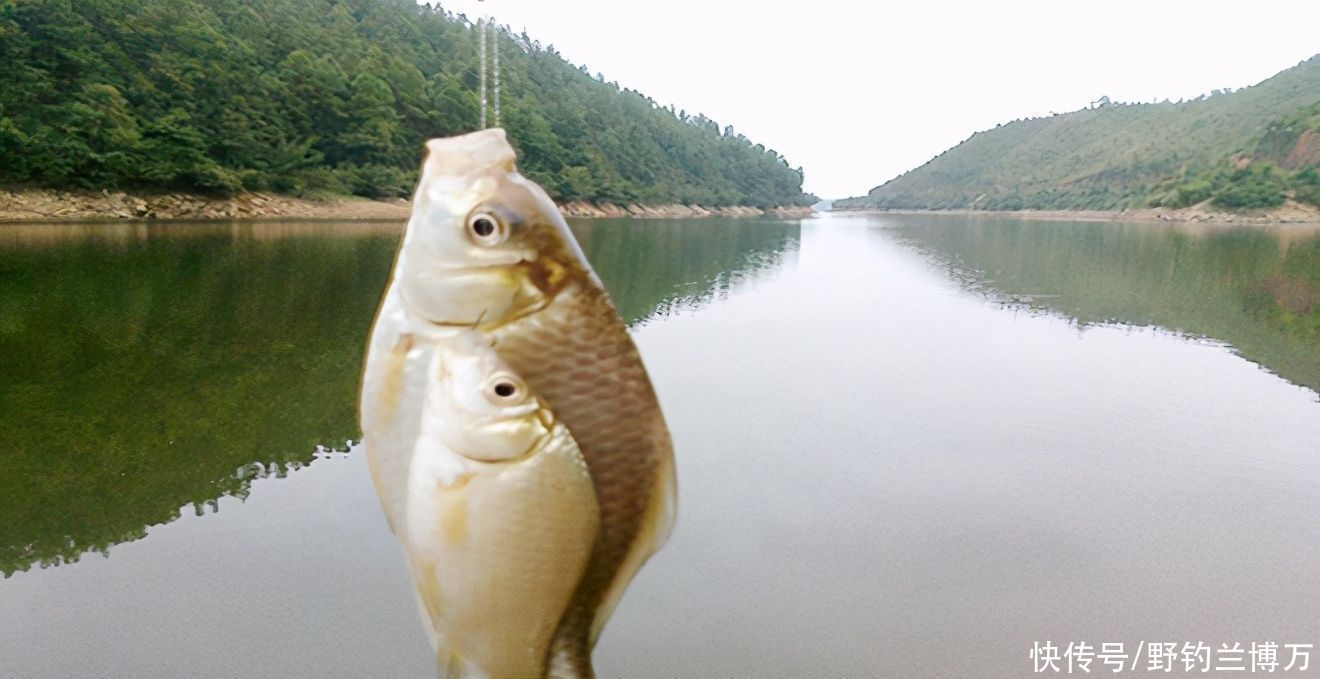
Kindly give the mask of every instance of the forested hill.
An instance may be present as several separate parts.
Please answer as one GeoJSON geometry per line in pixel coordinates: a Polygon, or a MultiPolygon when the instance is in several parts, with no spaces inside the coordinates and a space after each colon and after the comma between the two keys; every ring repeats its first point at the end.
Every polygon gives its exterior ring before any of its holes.
{"type": "MultiPolygon", "coordinates": [[[[1320,178],[1312,167],[1318,158],[1305,162],[1278,162],[1290,157],[1282,148],[1296,149],[1318,141],[1308,130],[1320,131],[1320,116],[1306,113],[1320,100],[1320,58],[1319,54],[1256,85],[1233,92],[1217,92],[1190,101],[1137,104],[1114,103],[1103,97],[1086,109],[1047,117],[1015,121],[974,135],[925,164],[871,190],[867,196],[834,202],[834,209],[1081,209],[1112,210],[1148,206],[1180,207],[1208,200],[1227,208],[1267,207],[1280,204],[1288,197],[1320,203],[1320,178]]],[[[1304,147],[1292,160],[1307,159],[1304,147]]]]}
{"type": "MultiPolygon", "coordinates": [[[[247,189],[295,194],[348,193],[378,197],[407,195],[414,181],[424,139],[475,130],[478,125],[477,30],[467,18],[405,0],[0,0],[0,186],[185,191],[230,194],[247,189]]],[[[801,172],[776,153],[703,116],[673,110],[567,62],[552,48],[506,31],[500,39],[503,123],[520,155],[520,168],[559,200],[761,206],[805,204],[801,172]]]]}

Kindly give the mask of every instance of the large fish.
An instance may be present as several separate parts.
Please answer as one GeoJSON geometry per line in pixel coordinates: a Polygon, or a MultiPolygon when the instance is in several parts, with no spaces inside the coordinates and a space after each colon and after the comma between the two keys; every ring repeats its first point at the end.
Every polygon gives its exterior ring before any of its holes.
{"type": "Polygon", "coordinates": [[[371,338],[363,384],[361,408],[364,445],[386,517],[396,534],[403,534],[414,519],[409,494],[412,459],[427,415],[423,410],[434,348],[469,330],[485,338],[498,357],[544,403],[579,446],[595,492],[599,527],[587,562],[549,644],[543,674],[548,677],[577,678],[592,677],[591,651],[624,590],[646,559],[662,546],[671,529],[675,511],[675,484],[671,441],[647,374],[626,329],[553,202],[540,187],[516,173],[514,152],[499,129],[430,141],[409,222],[371,338]]]}

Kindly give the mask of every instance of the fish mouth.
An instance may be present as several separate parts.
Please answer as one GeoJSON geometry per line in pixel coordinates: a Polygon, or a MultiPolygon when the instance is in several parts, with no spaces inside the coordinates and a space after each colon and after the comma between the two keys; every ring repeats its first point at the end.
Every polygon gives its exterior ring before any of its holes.
{"type": "Polygon", "coordinates": [[[501,418],[514,418],[528,416],[534,414],[542,407],[534,399],[533,401],[513,406],[506,406],[501,414],[501,418]]]}
{"type": "Polygon", "coordinates": [[[402,270],[415,268],[423,270],[452,272],[467,271],[485,271],[492,268],[515,267],[535,260],[540,253],[527,247],[505,246],[497,248],[463,248],[462,254],[455,252],[451,246],[437,246],[431,243],[412,243],[404,242],[401,252],[401,262],[397,265],[402,270]]]}
{"type": "Polygon", "coordinates": [[[486,317],[488,309],[484,309],[474,321],[438,320],[427,316],[405,301],[405,305],[409,313],[416,319],[421,322],[438,329],[453,330],[478,330],[489,331],[510,324],[546,308],[551,301],[547,298],[543,298],[532,304],[516,307],[516,313],[508,314],[497,320],[487,322],[486,317]]]}
{"type": "MultiPolygon", "coordinates": [[[[507,304],[496,303],[481,309],[474,319],[470,317],[459,320],[435,317],[426,306],[415,301],[408,285],[401,285],[399,289],[401,303],[408,315],[429,326],[441,329],[475,329],[490,330],[518,320],[546,308],[552,300],[552,295],[542,288],[531,278],[523,276],[514,276],[506,289],[509,295],[507,304]],[[491,308],[503,308],[503,313],[491,314],[491,308]]],[[[436,266],[448,274],[454,274],[504,271],[521,269],[530,264],[530,260],[521,258],[507,263],[452,266],[436,266]]]]}
{"type": "Polygon", "coordinates": [[[521,255],[504,260],[497,260],[487,264],[473,265],[451,265],[439,264],[434,268],[449,272],[479,272],[496,270],[515,269],[530,264],[533,260],[521,255]]]}

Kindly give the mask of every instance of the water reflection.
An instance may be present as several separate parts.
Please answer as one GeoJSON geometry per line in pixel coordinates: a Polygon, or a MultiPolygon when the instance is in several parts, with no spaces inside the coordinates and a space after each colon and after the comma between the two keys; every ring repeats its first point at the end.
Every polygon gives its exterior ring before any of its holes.
{"type": "MultiPolygon", "coordinates": [[[[255,478],[283,475],[311,462],[318,451],[340,449],[357,434],[355,400],[365,336],[390,269],[399,234],[398,224],[249,224],[25,225],[0,228],[0,423],[5,449],[0,488],[0,571],[7,576],[36,564],[45,566],[76,561],[82,554],[143,537],[147,527],[177,519],[183,506],[201,515],[225,495],[244,497],[255,478]]],[[[692,222],[594,222],[577,225],[585,248],[626,319],[636,324],[675,307],[701,305],[743,279],[777,265],[797,240],[796,224],[692,222]]]]}
{"type": "Polygon", "coordinates": [[[0,424],[6,436],[5,471],[0,476],[0,569],[7,575],[35,563],[46,565],[77,560],[79,554],[143,536],[146,527],[178,518],[179,508],[191,505],[198,514],[221,495],[243,495],[254,477],[283,474],[310,462],[318,445],[339,445],[356,435],[353,398],[364,340],[360,329],[370,322],[398,234],[343,238],[304,233],[269,240],[226,228],[155,227],[105,230],[85,239],[31,238],[31,232],[8,237],[0,254],[0,350],[6,366],[0,379],[0,424]]]}
{"type": "Polygon", "coordinates": [[[622,317],[632,326],[685,309],[698,308],[726,296],[733,287],[778,268],[796,255],[800,228],[797,222],[757,221],[743,219],[677,220],[640,221],[624,219],[585,221],[574,224],[574,230],[594,267],[606,285],[622,317]]]}
{"type": "Polygon", "coordinates": [[[1002,303],[1066,315],[1082,326],[1113,323],[1160,327],[1176,332],[1228,342],[1242,356],[1295,383],[1320,392],[1320,229],[1302,226],[1281,226],[1267,229],[1218,226],[1025,221],[979,218],[888,218],[879,233],[897,237],[944,261],[961,284],[1002,303]]]}
{"type": "MultiPolygon", "coordinates": [[[[1242,256],[1237,246],[1208,246],[1199,232],[1168,254],[1172,273],[1142,274],[1146,231],[1083,224],[1063,234],[1050,225],[981,226],[982,236],[941,231],[939,220],[897,220],[812,219],[797,227],[747,223],[744,236],[715,231],[709,222],[656,224],[706,264],[630,262],[648,231],[614,233],[594,222],[583,240],[630,319],[644,319],[637,333],[680,454],[681,517],[674,535],[628,590],[597,651],[601,675],[635,677],[1023,677],[1033,640],[1244,642],[1308,642],[1320,604],[1319,404],[1314,393],[1267,374],[1225,349],[1134,326],[1146,297],[1168,297],[1172,328],[1243,308],[1210,297],[1218,284],[1253,279],[1252,261],[1309,281],[1315,266],[1242,256]],[[1101,270],[1074,282],[1069,272],[1038,273],[1058,257],[1077,269],[1092,255],[1145,282],[1124,295],[1091,293],[1089,286],[1121,276],[1101,270]],[[1089,294],[1111,305],[1075,320],[1068,309],[1089,294]],[[698,313],[654,314],[688,299],[709,301],[698,313]],[[719,245],[740,238],[769,243],[744,250],[719,245]],[[1033,234],[1056,248],[1023,242],[1033,234]]],[[[145,539],[112,548],[112,559],[16,575],[0,585],[0,625],[5,677],[427,676],[434,668],[398,547],[378,513],[362,455],[320,455],[288,481],[254,480],[246,504],[221,496],[218,514],[151,527],[145,539]]],[[[320,381],[351,383],[325,389],[327,421],[284,421],[293,452],[353,434],[351,404],[359,358],[354,347],[375,298],[337,279],[336,303],[361,309],[305,323],[265,313],[280,329],[267,345],[201,344],[213,332],[206,317],[148,327],[189,333],[229,375],[185,374],[170,394],[199,401],[240,388],[252,396],[244,407],[212,414],[194,406],[166,422],[174,430],[210,426],[171,459],[147,454],[134,473],[159,485],[187,476],[207,455],[270,461],[269,443],[238,431],[278,419],[277,404],[294,411],[320,381]],[[299,357],[306,364],[259,388],[242,383],[263,380],[262,356],[299,357]],[[174,476],[151,467],[158,458],[175,464],[174,476]]],[[[16,290],[15,275],[32,279],[22,293],[61,307],[70,332],[83,335],[99,316],[83,307],[67,273],[0,258],[0,294],[16,290]]],[[[353,261],[333,250],[396,237],[392,231],[374,236],[235,241],[206,255],[268,266],[281,248],[306,249],[305,257],[353,261]]],[[[146,502],[167,515],[184,500],[126,477],[109,482],[116,496],[87,502],[113,516],[146,502]]],[[[180,371],[175,342],[141,359],[127,386],[97,388],[124,402],[180,371]]],[[[121,447],[147,436],[81,404],[62,404],[64,421],[84,428],[80,441],[117,437],[121,447]]],[[[95,373],[14,384],[0,365],[0,398],[24,389],[57,389],[77,397],[76,379],[98,384],[114,377],[95,373]]],[[[165,284],[134,284],[134,276],[159,276],[150,263],[107,282],[184,304],[165,284]]],[[[1269,233],[1280,256],[1306,246],[1311,236],[1269,233]]],[[[65,497],[25,488],[25,501],[57,513],[65,497]]],[[[374,276],[384,276],[393,243],[362,257],[374,276]]],[[[30,455],[54,483],[68,455],[30,455]]],[[[172,263],[200,246],[163,244],[172,263]]],[[[200,488],[240,467],[225,467],[193,480],[200,488]]],[[[58,338],[47,328],[21,338],[33,344],[58,338]]],[[[255,276],[219,278],[241,288],[263,282],[255,276]]],[[[285,277],[302,280],[301,265],[295,256],[285,277]]],[[[241,469],[249,477],[271,472],[266,464],[241,469]]],[[[18,528],[33,536],[35,511],[18,528]]],[[[117,296],[90,292],[93,305],[117,296]]]]}

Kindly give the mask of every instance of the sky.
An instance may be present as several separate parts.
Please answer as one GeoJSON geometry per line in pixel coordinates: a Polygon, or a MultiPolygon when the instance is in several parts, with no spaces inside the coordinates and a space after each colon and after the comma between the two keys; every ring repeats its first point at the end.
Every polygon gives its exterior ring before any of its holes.
{"type": "Polygon", "coordinates": [[[1005,121],[1079,109],[1104,95],[1115,101],[1173,100],[1253,84],[1320,52],[1320,0],[1113,0],[1082,2],[1075,0],[915,0],[900,3],[857,0],[814,0],[807,2],[688,0],[625,3],[618,0],[441,0],[444,8],[475,18],[483,13],[556,49],[570,61],[664,103],[707,116],[786,156],[791,165],[805,168],[805,189],[828,199],[858,195],[926,161],[976,132],[1005,121]]]}

